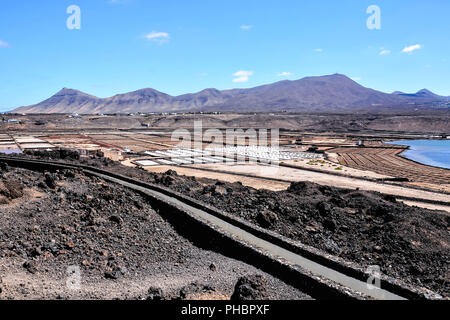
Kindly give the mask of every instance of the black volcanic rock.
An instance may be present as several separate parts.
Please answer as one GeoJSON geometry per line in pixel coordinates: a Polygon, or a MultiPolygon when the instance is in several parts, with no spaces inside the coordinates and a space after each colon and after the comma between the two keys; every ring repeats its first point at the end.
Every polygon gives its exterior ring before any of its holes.
{"type": "Polygon", "coordinates": [[[259,275],[249,275],[240,278],[236,284],[231,300],[262,300],[267,299],[268,295],[267,282],[263,276],[259,275]]]}

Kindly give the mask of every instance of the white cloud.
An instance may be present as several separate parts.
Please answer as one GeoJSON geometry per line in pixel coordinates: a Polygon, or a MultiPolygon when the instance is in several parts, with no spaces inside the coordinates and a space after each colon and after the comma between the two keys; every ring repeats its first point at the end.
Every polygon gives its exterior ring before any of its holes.
{"type": "Polygon", "coordinates": [[[0,48],[8,48],[10,47],[9,43],[8,43],[4,41],[0,40],[0,48]]]}
{"type": "Polygon", "coordinates": [[[392,52],[391,51],[386,49],[382,49],[379,54],[380,55],[388,55],[392,52]]]}
{"type": "Polygon", "coordinates": [[[405,47],[402,51],[404,53],[412,53],[413,51],[421,49],[423,47],[419,44],[415,44],[417,45],[413,45],[405,47]]]}
{"type": "Polygon", "coordinates": [[[164,43],[169,41],[170,37],[170,35],[166,32],[160,32],[152,31],[152,32],[146,35],[145,36],[146,39],[152,41],[154,41],[160,43],[164,43]]]}
{"type": "Polygon", "coordinates": [[[253,28],[253,26],[249,25],[242,25],[239,27],[243,30],[249,30],[253,28]]]}
{"type": "Polygon", "coordinates": [[[363,80],[362,79],[361,77],[351,77],[352,80],[356,82],[359,81],[363,80]]]}
{"type": "Polygon", "coordinates": [[[249,77],[253,75],[253,71],[249,71],[241,70],[237,72],[232,75],[236,78],[232,80],[234,81],[233,82],[237,83],[241,83],[248,82],[249,81],[249,77]]]}
{"type": "Polygon", "coordinates": [[[323,49],[321,48],[317,48],[313,50],[316,52],[323,52],[323,49]]]}
{"type": "Polygon", "coordinates": [[[279,75],[277,76],[284,77],[288,77],[292,75],[292,73],[290,72],[282,72],[277,74],[279,75]]]}

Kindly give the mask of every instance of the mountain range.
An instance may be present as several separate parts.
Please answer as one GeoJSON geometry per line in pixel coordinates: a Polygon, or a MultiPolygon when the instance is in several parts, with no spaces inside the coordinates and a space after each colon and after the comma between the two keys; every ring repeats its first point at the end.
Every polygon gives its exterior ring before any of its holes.
{"type": "Polygon", "coordinates": [[[16,113],[67,113],[94,114],[98,113],[109,114],[113,113],[158,112],[228,111],[265,112],[287,111],[294,112],[337,112],[367,110],[377,110],[389,108],[413,109],[417,107],[443,105],[450,108],[450,97],[439,96],[426,89],[410,94],[401,92],[385,93],[364,87],[343,74],[333,74],[324,76],[308,77],[293,81],[287,80],[247,89],[234,89],[228,90],[206,89],[196,93],[173,96],[148,88],[107,98],[100,98],[72,89],[64,88],[48,99],[34,105],[20,107],[12,111],[16,113]]]}

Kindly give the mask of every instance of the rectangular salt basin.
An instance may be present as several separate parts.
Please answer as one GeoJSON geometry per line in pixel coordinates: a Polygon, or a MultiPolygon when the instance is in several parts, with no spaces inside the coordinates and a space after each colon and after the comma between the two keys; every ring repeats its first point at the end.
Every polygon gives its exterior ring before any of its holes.
{"type": "Polygon", "coordinates": [[[10,144],[0,144],[0,149],[20,149],[18,145],[17,147],[17,145],[13,143],[8,143],[10,144]]]}
{"type": "Polygon", "coordinates": [[[154,153],[159,155],[161,156],[168,157],[172,155],[167,152],[159,151],[155,151],[154,153]]]}
{"type": "Polygon", "coordinates": [[[202,160],[206,162],[211,162],[213,163],[222,162],[222,160],[216,159],[209,157],[203,157],[202,160]]]}
{"type": "Polygon", "coordinates": [[[22,143],[20,144],[22,149],[49,149],[54,148],[54,146],[50,144],[46,143],[38,144],[30,143],[22,144],[22,143]]]}
{"type": "Polygon", "coordinates": [[[32,137],[16,137],[16,141],[19,143],[45,143],[46,141],[44,140],[32,137]]]}
{"type": "Polygon", "coordinates": [[[173,156],[180,156],[178,157],[187,156],[191,156],[191,154],[185,151],[174,150],[170,150],[168,151],[167,152],[167,153],[173,156]]]}
{"type": "Polygon", "coordinates": [[[158,163],[166,165],[174,165],[175,163],[171,161],[163,159],[160,159],[156,160],[158,163]]]}
{"type": "Polygon", "coordinates": [[[151,156],[158,157],[159,157],[162,155],[154,152],[147,151],[143,153],[147,154],[151,156]]]}
{"type": "Polygon", "coordinates": [[[201,164],[205,162],[200,159],[196,158],[193,159],[189,159],[194,163],[199,164],[201,164]]]}
{"type": "Polygon", "coordinates": [[[193,162],[186,159],[170,159],[174,162],[180,164],[190,164],[193,162]]]}
{"type": "Polygon", "coordinates": [[[159,163],[153,161],[147,160],[143,160],[141,161],[137,161],[135,162],[142,166],[152,166],[159,165],[159,163]]]}
{"type": "Polygon", "coordinates": [[[0,145],[0,150],[20,150],[19,146],[15,144],[10,144],[6,145],[0,145]]]}

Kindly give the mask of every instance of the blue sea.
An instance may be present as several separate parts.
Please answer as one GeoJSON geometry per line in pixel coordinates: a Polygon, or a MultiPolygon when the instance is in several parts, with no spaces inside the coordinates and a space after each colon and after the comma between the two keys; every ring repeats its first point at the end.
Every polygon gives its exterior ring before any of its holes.
{"type": "Polygon", "coordinates": [[[21,153],[23,152],[19,149],[8,149],[6,150],[0,150],[0,154],[8,154],[21,153]]]}
{"type": "Polygon", "coordinates": [[[410,146],[410,149],[402,153],[403,156],[409,159],[428,165],[444,168],[450,169],[450,140],[404,140],[400,141],[385,142],[390,144],[405,145],[410,146]]]}

